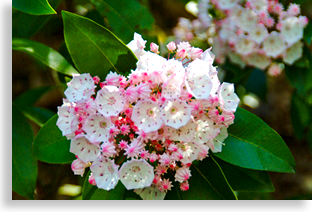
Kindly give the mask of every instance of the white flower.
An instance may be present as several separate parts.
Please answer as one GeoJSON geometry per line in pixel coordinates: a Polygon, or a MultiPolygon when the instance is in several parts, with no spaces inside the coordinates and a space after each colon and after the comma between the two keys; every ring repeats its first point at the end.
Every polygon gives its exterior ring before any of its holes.
{"type": "Polygon", "coordinates": [[[222,147],[224,144],[223,145],[224,140],[228,137],[227,127],[221,127],[221,129],[219,135],[215,137],[215,139],[213,141],[213,146],[210,146],[211,149],[213,153],[217,153],[222,151],[222,147]]]}
{"type": "Polygon", "coordinates": [[[263,70],[271,64],[271,59],[265,54],[257,52],[254,52],[249,55],[245,57],[245,59],[249,65],[254,66],[262,70],[263,70]]]}
{"type": "Polygon", "coordinates": [[[221,9],[225,10],[233,8],[237,3],[238,0],[221,0],[217,1],[217,2],[221,9]]]}
{"type": "Polygon", "coordinates": [[[170,137],[171,140],[183,142],[190,142],[193,138],[195,134],[197,126],[197,124],[191,119],[190,119],[187,124],[183,126],[178,129],[173,128],[169,127],[170,137]]]}
{"type": "Polygon", "coordinates": [[[181,87],[184,81],[185,74],[185,70],[181,62],[174,59],[170,59],[164,63],[163,68],[165,78],[164,83],[162,87],[162,96],[166,98],[177,98],[180,96],[181,92],[181,87]]]}
{"type": "Polygon", "coordinates": [[[109,131],[112,126],[113,128],[113,124],[112,124],[110,119],[105,118],[102,114],[98,113],[94,114],[89,115],[84,124],[82,128],[87,134],[88,139],[93,143],[96,142],[107,142],[110,136],[109,131]]]}
{"type": "Polygon", "coordinates": [[[265,51],[266,55],[271,56],[275,58],[282,53],[285,49],[286,48],[285,41],[278,32],[274,31],[273,31],[269,34],[268,38],[265,39],[263,43],[263,50],[265,51]]]}
{"type": "Polygon", "coordinates": [[[80,159],[86,163],[92,161],[96,159],[100,152],[100,149],[98,145],[92,144],[85,136],[81,136],[79,137],[71,140],[70,147],[70,152],[71,152],[78,156],[79,158],[80,159]]]}
{"type": "Polygon", "coordinates": [[[251,53],[254,50],[255,44],[252,40],[248,39],[250,38],[244,35],[242,35],[238,37],[236,41],[235,48],[236,48],[236,52],[242,55],[246,55],[251,53]]]}
{"type": "Polygon", "coordinates": [[[192,163],[193,161],[197,159],[199,151],[199,149],[196,143],[194,142],[191,142],[187,143],[180,143],[177,145],[182,151],[183,158],[180,161],[184,164],[192,163]]]}
{"type": "Polygon", "coordinates": [[[262,24],[260,23],[256,25],[250,30],[249,37],[249,38],[259,44],[268,36],[268,32],[267,28],[262,24]]]}
{"type": "Polygon", "coordinates": [[[71,168],[74,173],[74,175],[80,175],[82,177],[85,171],[85,168],[89,166],[87,164],[89,163],[86,163],[80,159],[77,159],[73,161],[71,165],[71,168]]]}
{"type": "Polygon", "coordinates": [[[134,192],[140,196],[143,200],[164,200],[166,193],[159,190],[155,184],[152,184],[150,187],[146,187],[142,189],[135,189],[134,192]]]}
{"type": "Polygon", "coordinates": [[[235,23],[241,28],[247,32],[248,32],[256,25],[258,21],[258,17],[256,13],[252,10],[248,9],[244,9],[242,12],[241,16],[238,22],[235,23]]]}
{"type": "Polygon", "coordinates": [[[133,40],[127,44],[127,47],[130,48],[135,55],[138,59],[143,55],[144,55],[145,51],[144,52],[145,45],[147,41],[143,40],[142,36],[140,34],[136,33],[134,33],[134,40],[133,40]]]}
{"type": "Polygon", "coordinates": [[[213,120],[207,117],[208,116],[204,116],[196,122],[198,126],[196,132],[195,131],[194,141],[199,144],[208,143],[208,144],[210,143],[211,144],[213,139],[219,134],[220,130],[220,128],[214,124],[213,120]]]}
{"type": "Polygon", "coordinates": [[[147,133],[158,130],[161,126],[163,122],[163,121],[161,117],[161,113],[160,108],[157,103],[147,99],[144,100],[139,100],[133,108],[132,116],[131,118],[138,127],[142,129],[145,133],[147,133]]]}
{"type": "Polygon", "coordinates": [[[116,86],[104,86],[102,89],[97,92],[96,100],[97,106],[98,111],[106,117],[115,116],[117,116],[123,109],[125,104],[125,100],[124,95],[116,86]]]}
{"type": "Polygon", "coordinates": [[[234,84],[225,82],[223,82],[219,88],[218,95],[219,95],[221,108],[223,108],[232,112],[235,112],[239,103],[240,100],[234,91],[234,84]]]}
{"type": "Polygon", "coordinates": [[[158,83],[162,81],[163,81],[163,64],[165,63],[166,59],[162,57],[157,54],[151,52],[147,52],[142,56],[140,57],[137,63],[137,67],[140,71],[144,71],[148,73],[149,76],[154,83],[158,83]]]}
{"type": "Polygon", "coordinates": [[[258,14],[258,13],[263,11],[267,11],[268,7],[268,1],[266,0],[248,0],[248,1],[250,4],[253,11],[258,14]]]}
{"type": "Polygon", "coordinates": [[[300,23],[299,18],[295,17],[289,17],[282,21],[282,26],[281,33],[288,45],[291,45],[295,43],[303,38],[303,27],[300,23]]]}
{"type": "Polygon", "coordinates": [[[113,163],[115,162],[111,160],[106,158],[100,157],[98,157],[92,164],[90,168],[93,175],[94,176],[97,187],[108,191],[114,188],[117,184],[119,180],[118,171],[118,166],[113,163]]]}
{"type": "Polygon", "coordinates": [[[78,128],[78,118],[75,114],[74,112],[74,108],[72,107],[66,106],[69,105],[64,102],[64,104],[60,107],[58,107],[58,110],[57,115],[58,113],[58,118],[56,124],[61,131],[63,136],[67,136],[73,134],[78,128]]]}
{"type": "Polygon", "coordinates": [[[73,77],[71,81],[67,83],[68,87],[65,91],[64,93],[67,98],[70,102],[76,102],[86,100],[88,99],[95,93],[94,90],[95,87],[93,79],[90,75],[89,73],[85,73],[80,75],[78,74],[73,74],[73,77]]]}
{"type": "Polygon", "coordinates": [[[211,65],[210,63],[199,59],[197,59],[190,63],[190,64],[187,68],[187,70],[185,84],[188,91],[190,93],[197,99],[207,99],[209,96],[213,86],[213,84],[209,76],[210,69],[211,65]]]}
{"type": "Polygon", "coordinates": [[[170,126],[176,129],[177,129],[187,124],[191,117],[191,109],[185,101],[178,99],[172,99],[170,100],[166,100],[163,106],[161,116],[167,126],[170,126]]]}
{"type": "Polygon", "coordinates": [[[302,57],[303,49],[303,44],[302,42],[298,42],[294,44],[289,48],[286,51],[283,55],[283,61],[288,64],[291,65],[297,60],[302,57]]]}
{"type": "Polygon", "coordinates": [[[138,189],[146,187],[148,187],[151,185],[154,178],[154,171],[153,167],[144,160],[142,160],[132,159],[132,160],[125,162],[121,167],[118,173],[121,181],[126,188],[127,190],[134,189],[138,189]]]}

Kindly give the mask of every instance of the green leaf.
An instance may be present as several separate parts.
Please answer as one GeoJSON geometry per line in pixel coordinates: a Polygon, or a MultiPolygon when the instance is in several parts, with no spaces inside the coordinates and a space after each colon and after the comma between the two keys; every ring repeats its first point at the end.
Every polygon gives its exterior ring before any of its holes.
{"type": "Polygon", "coordinates": [[[16,106],[20,107],[19,108],[27,118],[35,123],[39,126],[42,127],[51,117],[55,115],[55,112],[52,111],[48,109],[40,107],[33,107],[32,105],[41,97],[48,92],[55,88],[57,86],[41,86],[31,89],[27,90],[16,98],[15,98],[13,102],[16,106]]]}
{"type": "MultiPolygon", "coordinates": [[[[12,37],[27,38],[29,38],[33,36],[52,16],[46,15],[43,16],[33,15],[19,11],[16,11],[12,16],[12,37]]],[[[50,3],[53,8],[56,8],[60,1],[61,0],[50,0],[50,3]]]]}
{"type": "Polygon", "coordinates": [[[62,134],[56,124],[59,115],[55,115],[50,119],[49,119],[43,127],[39,131],[34,140],[33,148],[36,158],[41,161],[49,163],[60,164],[70,163],[75,159],[75,155],[69,152],[70,146],[70,141],[64,136],[62,134]]]}
{"type": "Polygon", "coordinates": [[[310,20],[309,22],[305,29],[304,30],[304,38],[309,45],[311,45],[312,33],[312,24],[310,20]]]}
{"type": "Polygon", "coordinates": [[[274,188],[272,184],[271,180],[267,172],[265,171],[261,171],[249,169],[242,168],[231,164],[224,161],[216,157],[213,157],[220,166],[229,183],[233,189],[233,190],[237,191],[252,192],[274,192],[274,188]]]}
{"type": "Polygon", "coordinates": [[[43,15],[56,14],[56,12],[51,6],[47,0],[26,0],[28,1],[22,0],[13,0],[12,3],[12,7],[21,11],[27,13],[35,15],[43,15]]]}
{"type": "Polygon", "coordinates": [[[260,98],[265,101],[266,97],[267,87],[266,83],[267,81],[265,72],[261,70],[255,68],[251,74],[247,82],[245,87],[247,92],[251,92],[255,94],[260,98]]]}
{"type": "MultiPolygon", "coordinates": [[[[209,157],[201,161],[193,163],[191,167],[191,177],[189,180],[189,190],[185,191],[180,191],[179,183],[175,182],[172,190],[167,192],[165,199],[170,200],[176,199],[187,200],[230,200],[237,199],[233,191],[220,167],[213,157],[209,157]]],[[[171,180],[174,181],[173,177],[172,175],[171,180]]]]}
{"type": "Polygon", "coordinates": [[[261,119],[255,115],[241,108],[236,109],[234,124],[228,128],[228,137],[224,142],[225,146],[221,149],[223,151],[214,155],[225,161],[238,166],[246,168],[268,171],[295,173],[295,161],[289,149],[281,137],[261,119]]]}
{"type": "Polygon", "coordinates": [[[63,57],[63,56],[53,49],[43,44],[33,41],[25,39],[13,38],[12,41],[12,49],[24,52],[34,57],[48,66],[52,69],[61,73],[65,74],[71,77],[73,73],[79,74],[80,73],[69,64],[63,57]]]}
{"type": "Polygon", "coordinates": [[[295,135],[299,140],[303,139],[305,133],[311,125],[312,123],[312,106],[311,106],[306,102],[304,98],[303,98],[296,92],[294,92],[292,97],[291,104],[291,116],[292,124],[294,131],[295,135]]]}
{"type": "Polygon", "coordinates": [[[37,173],[37,162],[33,154],[32,149],[32,143],[34,135],[31,127],[27,120],[18,108],[13,104],[12,107],[12,189],[19,194],[26,197],[30,199],[34,199],[34,192],[36,183],[37,173]]]}
{"type": "Polygon", "coordinates": [[[82,73],[89,73],[93,76],[98,76],[103,80],[110,71],[116,72],[122,74],[130,73],[130,69],[135,69],[137,60],[135,56],[129,48],[113,34],[105,28],[91,20],[75,14],[64,11],[62,11],[64,26],[64,35],[66,44],[73,61],[78,69],[82,73]]]}
{"type": "Polygon", "coordinates": [[[141,5],[137,0],[122,0],[118,1],[114,0],[90,0],[100,12],[104,16],[106,17],[110,24],[113,32],[122,40],[126,43],[130,42],[133,38],[134,32],[142,34],[146,29],[152,29],[154,21],[153,17],[145,6],[141,5]]]}

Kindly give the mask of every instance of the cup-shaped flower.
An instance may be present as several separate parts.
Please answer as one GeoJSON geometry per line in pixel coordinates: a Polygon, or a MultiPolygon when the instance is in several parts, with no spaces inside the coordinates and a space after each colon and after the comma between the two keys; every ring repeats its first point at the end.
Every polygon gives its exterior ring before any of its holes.
{"type": "Polygon", "coordinates": [[[240,100],[234,91],[234,84],[225,82],[223,82],[219,88],[218,92],[220,100],[220,105],[225,109],[234,112],[236,111],[238,105],[240,100]]]}
{"type": "Polygon", "coordinates": [[[99,155],[100,149],[98,145],[94,144],[93,144],[83,135],[75,139],[72,139],[70,145],[70,152],[71,152],[78,156],[78,158],[86,163],[91,161],[95,160],[98,155],[99,155]]]}
{"type": "Polygon", "coordinates": [[[147,99],[143,100],[139,100],[135,106],[134,105],[133,110],[131,118],[136,125],[140,128],[146,133],[147,133],[158,130],[162,125],[163,123],[163,119],[162,121],[160,113],[161,114],[159,105],[151,100],[147,99]]]}
{"type": "Polygon", "coordinates": [[[187,70],[185,82],[186,87],[189,93],[190,93],[197,99],[207,99],[209,96],[212,89],[213,84],[208,74],[209,74],[209,70],[210,66],[209,62],[204,61],[204,60],[197,59],[190,63],[190,64],[187,68],[187,70]]]}
{"type": "Polygon", "coordinates": [[[185,142],[190,142],[193,138],[195,134],[197,126],[197,124],[192,120],[194,119],[190,119],[187,124],[177,129],[169,127],[170,137],[171,140],[185,142]]]}
{"type": "Polygon", "coordinates": [[[57,122],[56,124],[61,131],[62,131],[62,135],[65,136],[69,135],[73,133],[77,130],[78,123],[78,119],[74,112],[74,108],[72,108],[64,104],[60,107],[58,107],[58,113],[57,111],[58,117],[57,122]]]}
{"type": "Polygon", "coordinates": [[[162,114],[161,116],[167,126],[174,127],[172,128],[178,129],[183,126],[187,124],[191,117],[191,109],[187,104],[186,102],[179,99],[172,99],[170,100],[166,100],[163,106],[162,110],[162,114]]]}
{"type": "Polygon", "coordinates": [[[93,175],[94,176],[97,187],[108,191],[114,188],[117,184],[119,180],[118,170],[118,166],[114,164],[114,161],[100,156],[93,162],[90,168],[93,175]]]}
{"type": "Polygon", "coordinates": [[[88,139],[93,143],[96,142],[107,142],[110,136],[110,128],[114,126],[111,122],[110,119],[105,118],[102,114],[98,113],[94,114],[89,115],[85,122],[83,126],[83,129],[87,134],[88,139]]]}
{"type": "Polygon", "coordinates": [[[97,106],[98,111],[106,117],[115,116],[117,116],[123,109],[125,104],[125,100],[124,95],[116,86],[104,86],[101,90],[97,92],[96,100],[97,106]]]}
{"type": "Polygon", "coordinates": [[[142,160],[132,159],[132,160],[125,162],[121,167],[119,171],[119,176],[121,181],[126,188],[128,190],[133,189],[137,189],[141,188],[148,187],[152,184],[154,177],[154,170],[152,166],[145,161],[147,160],[142,160]]]}
{"type": "Polygon", "coordinates": [[[73,74],[73,77],[71,81],[67,83],[68,87],[65,91],[65,95],[70,102],[76,102],[89,99],[95,92],[94,89],[95,87],[93,78],[91,77],[89,73],[85,73],[80,75],[78,74],[73,74]]]}
{"type": "Polygon", "coordinates": [[[155,184],[153,184],[149,187],[148,187],[141,189],[135,189],[134,192],[140,196],[143,200],[164,200],[166,193],[159,190],[155,184]]]}

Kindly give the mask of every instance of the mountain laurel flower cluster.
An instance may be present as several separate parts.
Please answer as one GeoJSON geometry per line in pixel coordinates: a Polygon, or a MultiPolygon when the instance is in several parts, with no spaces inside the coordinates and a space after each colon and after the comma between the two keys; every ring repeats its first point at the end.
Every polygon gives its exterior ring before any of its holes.
{"type": "Polygon", "coordinates": [[[300,5],[290,3],[286,11],[283,5],[276,0],[249,0],[245,1],[237,0],[198,0],[198,19],[191,21],[184,18],[180,18],[178,25],[174,30],[174,34],[178,39],[185,39],[190,41],[198,36],[201,40],[203,36],[213,44],[213,50],[219,64],[225,63],[226,56],[234,63],[244,68],[247,65],[259,68],[263,70],[268,69],[269,75],[278,75],[281,71],[279,67],[275,62],[280,59],[286,64],[291,65],[302,56],[303,43],[300,41],[303,37],[303,29],[308,23],[308,19],[304,16],[300,16],[300,5]],[[214,8],[217,9],[220,19],[216,19],[209,15],[208,11],[214,8]]]}
{"type": "Polygon", "coordinates": [[[62,132],[71,142],[69,151],[77,156],[71,167],[74,174],[83,176],[86,168],[90,166],[91,174],[89,178],[89,182],[101,189],[108,190],[114,189],[119,180],[129,190],[133,190],[144,199],[164,199],[167,191],[173,187],[173,180],[178,182],[182,191],[189,190],[189,180],[192,176],[190,167],[193,161],[207,158],[209,150],[216,153],[222,151],[223,142],[228,135],[226,130],[234,121],[234,113],[240,101],[234,90],[233,84],[224,82],[220,85],[217,68],[213,66],[214,56],[209,49],[205,51],[191,46],[188,42],[181,42],[177,45],[172,42],[167,45],[168,51],[168,59],[158,55],[158,46],[152,42],[150,51],[145,50],[145,42],[139,34],[135,33],[134,40],[127,45],[138,58],[137,67],[126,77],[111,71],[103,81],[96,76],[91,76],[87,73],[73,76],[65,92],[66,99],[63,99],[63,105],[58,108],[58,116],[57,125],[62,132]]]}

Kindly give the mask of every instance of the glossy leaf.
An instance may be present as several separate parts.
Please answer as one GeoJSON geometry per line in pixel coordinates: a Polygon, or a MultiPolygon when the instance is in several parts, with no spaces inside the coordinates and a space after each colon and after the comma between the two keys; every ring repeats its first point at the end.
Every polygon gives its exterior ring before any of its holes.
{"type": "Polygon", "coordinates": [[[129,48],[113,34],[105,28],[91,20],[75,14],[64,11],[62,12],[64,24],[64,35],[66,44],[73,61],[78,69],[82,73],[89,73],[93,76],[99,76],[103,81],[109,72],[110,71],[125,74],[130,73],[130,69],[135,69],[137,60],[135,56],[129,48]]]}
{"type": "Polygon", "coordinates": [[[238,108],[235,114],[235,118],[234,123],[228,129],[229,136],[224,142],[225,146],[221,149],[223,151],[214,155],[225,161],[238,166],[251,169],[280,172],[284,172],[295,173],[295,161],[289,149],[281,137],[263,121],[255,115],[241,108],[238,108]]]}
{"type": "Polygon", "coordinates": [[[12,49],[24,52],[34,57],[52,69],[61,73],[65,74],[71,77],[73,73],[79,74],[76,69],[75,69],[66,61],[62,55],[53,49],[43,44],[33,41],[25,39],[12,38],[12,49]]]}
{"type": "Polygon", "coordinates": [[[34,199],[34,192],[36,183],[37,171],[37,162],[33,154],[32,149],[32,144],[34,135],[31,127],[27,120],[19,109],[13,104],[12,107],[12,189],[19,194],[26,197],[30,199],[34,199]]]}
{"type": "Polygon", "coordinates": [[[57,118],[58,120],[58,115],[54,115],[51,119],[49,119],[43,127],[39,131],[34,140],[33,148],[36,158],[41,161],[49,163],[62,164],[66,163],[70,163],[76,159],[74,154],[69,152],[70,146],[70,142],[67,138],[63,136],[56,124],[57,118]]]}
{"type": "Polygon", "coordinates": [[[22,112],[27,118],[35,123],[40,127],[44,126],[45,123],[51,118],[55,115],[55,114],[56,113],[49,109],[41,107],[26,107],[22,112]]]}
{"type": "Polygon", "coordinates": [[[216,157],[213,157],[220,166],[229,183],[233,189],[233,190],[237,191],[252,192],[274,192],[274,188],[268,173],[266,171],[262,171],[242,168],[231,164],[224,161],[216,157]]]}
{"type": "MultiPolygon", "coordinates": [[[[220,167],[216,161],[212,157],[208,157],[202,161],[194,162],[191,167],[191,177],[189,180],[190,189],[186,191],[180,191],[179,183],[175,182],[172,190],[167,192],[165,199],[170,200],[174,199],[189,200],[220,200],[224,199],[228,200],[237,199],[233,191],[220,167]]],[[[170,179],[174,182],[174,177],[170,179]]]]}
{"type": "MultiPolygon", "coordinates": [[[[34,15],[26,13],[20,11],[16,11],[12,16],[12,37],[27,38],[29,38],[33,36],[52,16],[46,15],[42,16],[34,15]]],[[[60,0],[50,0],[49,2],[53,8],[56,8],[60,0]]]]}
{"type": "Polygon", "coordinates": [[[26,0],[28,1],[22,0],[13,0],[12,3],[12,7],[21,11],[27,13],[35,15],[43,15],[56,14],[56,12],[51,6],[48,1],[49,0],[26,0]]]}
{"type": "Polygon", "coordinates": [[[154,18],[153,17],[145,6],[141,5],[137,0],[122,0],[118,1],[112,0],[90,0],[100,12],[104,16],[106,17],[110,24],[113,32],[122,40],[126,43],[130,42],[133,38],[134,32],[142,34],[144,29],[151,29],[154,22],[154,18]]]}

